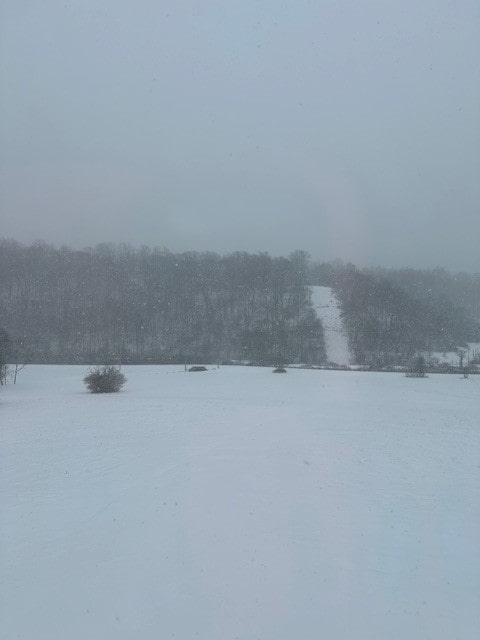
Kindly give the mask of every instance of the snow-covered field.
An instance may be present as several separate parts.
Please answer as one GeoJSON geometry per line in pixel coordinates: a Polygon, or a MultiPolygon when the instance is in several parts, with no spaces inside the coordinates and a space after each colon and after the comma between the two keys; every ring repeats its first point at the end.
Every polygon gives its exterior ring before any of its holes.
{"type": "Polygon", "coordinates": [[[327,360],[338,365],[348,365],[350,362],[350,356],[347,338],[344,328],[338,301],[333,291],[330,287],[316,286],[311,286],[312,304],[319,318],[323,323],[327,356],[327,360]]]}
{"type": "Polygon", "coordinates": [[[273,376],[270,369],[232,367],[195,374],[182,372],[181,367],[124,367],[128,382],[123,393],[99,396],[83,392],[84,367],[30,366],[22,372],[17,385],[0,389],[0,484],[1,494],[0,583],[0,636],[8,640],[155,640],[162,639],[327,640],[474,640],[480,628],[480,377],[432,376],[421,381],[396,374],[296,370],[273,376]]]}

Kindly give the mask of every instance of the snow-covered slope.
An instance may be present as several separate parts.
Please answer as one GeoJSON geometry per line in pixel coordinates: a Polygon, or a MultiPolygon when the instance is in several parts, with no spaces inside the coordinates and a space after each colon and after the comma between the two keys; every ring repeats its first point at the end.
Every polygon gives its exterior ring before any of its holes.
{"type": "Polygon", "coordinates": [[[29,367],[22,372],[18,385],[0,389],[0,636],[8,640],[152,640],[165,639],[360,640],[444,640],[476,638],[480,627],[480,553],[478,377],[434,376],[418,381],[394,374],[293,370],[280,377],[269,369],[234,367],[199,373],[184,373],[181,367],[124,367],[128,382],[123,393],[101,396],[83,392],[84,367],[29,367]]]}
{"type": "Polygon", "coordinates": [[[340,365],[348,365],[350,361],[350,356],[346,334],[344,330],[340,312],[339,304],[335,295],[331,288],[318,286],[311,286],[312,302],[318,316],[323,324],[325,337],[327,357],[328,361],[340,365]]]}

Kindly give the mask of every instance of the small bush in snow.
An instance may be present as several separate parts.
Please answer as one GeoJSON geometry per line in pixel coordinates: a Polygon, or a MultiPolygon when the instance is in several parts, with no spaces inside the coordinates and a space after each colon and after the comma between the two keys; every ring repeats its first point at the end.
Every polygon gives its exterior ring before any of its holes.
{"type": "Polygon", "coordinates": [[[125,376],[114,366],[104,366],[102,367],[97,367],[89,371],[88,375],[84,378],[84,382],[91,393],[107,393],[118,392],[126,382],[125,376]]]}
{"type": "Polygon", "coordinates": [[[426,378],[426,364],[425,359],[422,355],[418,355],[415,359],[411,368],[409,372],[406,373],[407,377],[426,378]]]}

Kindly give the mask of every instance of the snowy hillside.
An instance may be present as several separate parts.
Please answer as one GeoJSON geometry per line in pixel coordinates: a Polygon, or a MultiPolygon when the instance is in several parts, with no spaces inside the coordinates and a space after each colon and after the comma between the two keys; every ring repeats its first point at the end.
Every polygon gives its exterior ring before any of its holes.
{"type": "Polygon", "coordinates": [[[312,298],[312,303],[318,316],[323,324],[325,336],[326,351],[328,361],[340,365],[348,365],[350,361],[350,357],[346,334],[344,330],[337,299],[331,288],[318,286],[311,286],[312,298]]]}
{"type": "Polygon", "coordinates": [[[433,376],[421,381],[394,374],[292,370],[283,376],[273,375],[270,369],[234,367],[193,374],[174,367],[124,367],[128,382],[123,393],[100,396],[83,392],[84,367],[28,366],[17,385],[0,389],[0,487],[1,493],[0,602],[1,638],[29,640],[148,640],[169,639],[358,640],[387,638],[391,640],[472,640],[480,628],[480,550],[478,401],[480,377],[433,376]]]}

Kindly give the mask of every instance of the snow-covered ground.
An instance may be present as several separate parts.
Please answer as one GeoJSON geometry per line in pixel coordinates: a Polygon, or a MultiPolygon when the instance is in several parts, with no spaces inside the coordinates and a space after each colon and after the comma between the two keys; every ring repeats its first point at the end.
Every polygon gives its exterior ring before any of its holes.
{"type": "Polygon", "coordinates": [[[464,355],[463,362],[464,365],[469,363],[473,359],[480,357],[480,343],[468,343],[467,347],[460,347],[457,351],[439,352],[424,352],[425,357],[429,360],[433,360],[441,364],[447,364],[459,367],[460,363],[459,351],[462,351],[464,355]]]}
{"type": "Polygon", "coordinates": [[[323,323],[325,338],[327,357],[328,361],[340,365],[348,365],[350,361],[350,356],[347,339],[342,320],[338,301],[332,289],[328,287],[315,286],[311,286],[312,300],[312,304],[318,316],[323,323]]]}
{"type": "Polygon", "coordinates": [[[156,640],[161,639],[364,640],[473,640],[480,629],[480,480],[479,377],[432,376],[421,381],[398,374],[292,370],[285,375],[273,375],[268,368],[229,367],[193,374],[176,367],[124,367],[128,380],[124,393],[92,396],[83,390],[84,367],[30,366],[22,372],[17,385],[0,389],[0,582],[0,635],[7,640],[156,640]]]}

